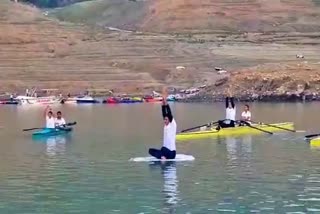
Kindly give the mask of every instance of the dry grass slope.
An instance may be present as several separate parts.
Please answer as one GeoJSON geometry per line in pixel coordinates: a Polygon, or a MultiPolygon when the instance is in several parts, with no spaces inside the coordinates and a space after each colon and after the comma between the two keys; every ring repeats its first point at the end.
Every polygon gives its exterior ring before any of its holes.
{"type": "MultiPolygon", "coordinates": [[[[65,20],[69,20],[62,14],[67,11],[74,12],[73,8],[78,8],[78,13],[72,15],[75,22],[83,20],[104,26],[106,18],[111,23],[153,31],[165,31],[166,33],[115,32],[95,27],[58,21],[44,16],[40,10],[32,7],[3,0],[0,5],[0,90],[16,90],[35,86],[41,88],[59,88],[69,92],[93,88],[102,89],[113,89],[126,92],[149,90],[166,85],[183,87],[206,84],[213,85],[212,90],[221,92],[232,83],[240,91],[246,89],[259,90],[260,86],[255,86],[246,77],[248,76],[258,83],[264,83],[258,80],[267,77],[272,83],[275,76],[288,75],[300,81],[289,81],[287,85],[292,88],[300,84],[302,78],[307,69],[301,67],[302,61],[308,61],[312,73],[319,74],[320,34],[317,9],[311,1],[251,0],[249,4],[243,4],[244,0],[234,1],[210,0],[194,1],[189,0],[132,2],[122,4],[114,0],[88,2],[74,5],[56,12],[65,20]],[[225,76],[218,76],[214,70],[215,65],[231,71],[231,78],[215,87],[225,76]],[[305,54],[305,59],[296,59],[296,54],[305,54]],[[175,66],[185,66],[185,70],[178,70],[175,66]],[[126,21],[136,12],[130,23],[126,21]],[[119,18],[121,14],[128,14],[123,19],[119,18]],[[82,17],[83,13],[90,18],[87,20],[82,17]],[[85,13],[90,6],[91,13],[85,13]],[[269,32],[259,33],[255,32],[261,30],[269,32]],[[179,31],[175,34],[167,34],[173,31],[179,31]],[[122,7],[121,13],[115,8],[122,7]],[[248,31],[248,33],[239,33],[239,31],[248,31]],[[136,8],[130,12],[132,5],[136,8]],[[120,15],[114,16],[114,12],[120,15]]],[[[318,90],[317,75],[306,75],[304,80],[309,84],[308,88],[318,90]]],[[[277,90],[277,84],[270,84],[277,90]]],[[[285,78],[280,82],[289,80],[285,78]]]]}

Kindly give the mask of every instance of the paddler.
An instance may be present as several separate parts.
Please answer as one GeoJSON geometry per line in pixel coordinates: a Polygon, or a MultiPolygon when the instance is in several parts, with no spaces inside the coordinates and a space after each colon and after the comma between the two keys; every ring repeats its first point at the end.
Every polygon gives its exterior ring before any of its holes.
{"type": "Polygon", "coordinates": [[[217,130],[221,130],[219,129],[222,128],[235,127],[236,115],[236,107],[234,101],[233,95],[231,93],[229,89],[228,91],[228,95],[227,95],[225,100],[226,108],[226,119],[224,120],[219,120],[218,123],[217,130]]]}
{"type": "Polygon", "coordinates": [[[44,115],[46,122],[46,128],[55,128],[55,119],[51,108],[49,107],[51,106],[48,106],[45,108],[44,115]]]}
{"type": "Polygon", "coordinates": [[[174,159],[176,156],[176,132],[177,126],[172,114],[170,107],[167,102],[167,93],[165,89],[163,91],[162,111],[162,115],[164,122],[163,143],[163,145],[161,149],[152,149],[154,148],[149,149],[149,154],[154,157],[158,159],[166,160],[167,159],[174,159]]]}
{"type": "Polygon", "coordinates": [[[250,124],[251,119],[251,115],[250,108],[248,104],[247,103],[244,107],[244,110],[241,115],[241,120],[247,122],[249,122],[250,124]]]}
{"type": "Polygon", "coordinates": [[[55,127],[62,127],[66,125],[65,119],[62,117],[62,115],[61,111],[58,111],[57,113],[57,117],[55,119],[55,127]]]}

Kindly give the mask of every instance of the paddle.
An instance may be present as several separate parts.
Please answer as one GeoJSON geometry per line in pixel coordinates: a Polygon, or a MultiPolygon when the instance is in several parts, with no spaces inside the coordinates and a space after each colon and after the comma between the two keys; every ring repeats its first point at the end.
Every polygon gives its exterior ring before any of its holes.
{"type": "Polygon", "coordinates": [[[312,138],[320,136],[320,132],[319,134],[316,134],[306,135],[305,138],[312,138]]]}
{"type": "Polygon", "coordinates": [[[181,133],[189,131],[200,128],[204,126],[208,126],[218,124],[218,121],[214,122],[211,122],[201,125],[186,129],[182,130],[181,133]]]}
{"type": "MultiPolygon", "coordinates": [[[[40,128],[35,128],[23,129],[23,131],[29,131],[34,130],[43,129],[44,127],[40,128]]],[[[77,122],[71,122],[73,123],[68,123],[63,126],[72,126],[77,124],[77,122]]]]}
{"type": "Polygon", "coordinates": [[[267,133],[272,135],[274,133],[261,129],[256,127],[251,125],[251,124],[245,121],[237,121],[244,124],[253,129],[259,130],[259,131],[267,133]]]}
{"type": "Polygon", "coordinates": [[[264,125],[271,127],[277,128],[283,130],[293,132],[298,132],[295,130],[285,128],[270,124],[262,123],[260,123],[252,121],[250,122],[264,125]]]}

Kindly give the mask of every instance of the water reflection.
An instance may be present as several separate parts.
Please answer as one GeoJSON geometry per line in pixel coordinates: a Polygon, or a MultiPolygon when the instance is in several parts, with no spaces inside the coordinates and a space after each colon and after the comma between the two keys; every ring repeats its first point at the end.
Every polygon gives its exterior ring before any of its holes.
{"type": "Polygon", "coordinates": [[[66,138],[65,136],[52,136],[54,137],[49,137],[46,141],[46,152],[48,156],[54,156],[58,153],[63,154],[65,152],[66,138]]]}
{"type": "Polygon", "coordinates": [[[160,167],[164,182],[163,185],[163,192],[165,196],[165,201],[164,206],[165,204],[164,210],[168,213],[176,213],[176,208],[179,201],[178,180],[177,174],[176,163],[174,162],[168,162],[160,163],[162,162],[157,162],[150,165],[153,168],[158,167],[156,166],[160,167]]]}
{"type": "Polygon", "coordinates": [[[233,165],[238,166],[242,165],[242,163],[250,164],[250,161],[252,153],[252,137],[251,135],[247,135],[240,138],[232,137],[228,137],[221,139],[223,138],[218,139],[218,143],[222,143],[225,142],[227,154],[228,163],[229,167],[230,165],[235,166],[233,165]]]}
{"type": "Polygon", "coordinates": [[[70,135],[60,135],[58,136],[42,137],[34,138],[32,139],[36,142],[43,143],[46,145],[46,154],[49,156],[55,156],[58,154],[64,154],[66,150],[66,145],[69,140],[70,142],[70,135]]]}

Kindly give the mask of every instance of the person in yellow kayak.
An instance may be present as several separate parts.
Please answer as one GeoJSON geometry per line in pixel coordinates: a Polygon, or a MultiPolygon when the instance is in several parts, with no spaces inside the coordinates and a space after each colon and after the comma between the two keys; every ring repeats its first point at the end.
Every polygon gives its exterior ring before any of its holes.
{"type": "Polygon", "coordinates": [[[227,95],[225,100],[226,110],[226,118],[223,120],[219,120],[218,123],[217,130],[219,130],[222,128],[224,128],[235,127],[236,115],[236,107],[234,102],[234,98],[229,89],[228,91],[228,95],[227,95]]]}
{"type": "Polygon", "coordinates": [[[247,103],[244,107],[244,110],[241,115],[241,120],[246,122],[250,123],[251,119],[251,115],[250,108],[248,104],[247,103]]]}
{"type": "Polygon", "coordinates": [[[176,135],[177,125],[174,118],[173,117],[170,107],[167,102],[167,93],[165,89],[163,91],[162,116],[164,121],[163,142],[163,145],[161,149],[157,149],[151,148],[149,150],[149,154],[154,157],[158,159],[166,160],[167,159],[174,159],[176,156],[176,135]]]}

